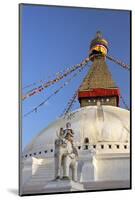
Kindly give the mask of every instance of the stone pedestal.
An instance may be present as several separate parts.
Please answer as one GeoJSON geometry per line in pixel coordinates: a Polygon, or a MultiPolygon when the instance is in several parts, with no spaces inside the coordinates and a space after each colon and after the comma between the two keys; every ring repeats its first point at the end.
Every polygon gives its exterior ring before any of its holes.
{"type": "Polygon", "coordinates": [[[76,182],[73,181],[68,179],[55,179],[57,180],[53,180],[48,182],[40,182],[40,184],[31,184],[26,186],[28,187],[24,187],[22,193],[25,194],[32,194],[45,193],[43,194],[48,193],[54,193],[65,192],[76,191],[80,191],[84,190],[83,184],[76,182]]]}
{"type": "Polygon", "coordinates": [[[44,188],[44,192],[49,192],[47,193],[52,192],[52,193],[55,192],[65,192],[76,191],[80,191],[84,190],[83,184],[77,182],[71,181],[73,180],[63,179],[64,180],[60,179],[56,179],[58,180],[50,181],[44,188]]]}

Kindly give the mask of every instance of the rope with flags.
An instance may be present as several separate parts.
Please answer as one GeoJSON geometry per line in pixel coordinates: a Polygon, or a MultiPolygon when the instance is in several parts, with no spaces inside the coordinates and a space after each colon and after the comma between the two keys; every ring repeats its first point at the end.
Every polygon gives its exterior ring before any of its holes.
{"type": "Polygon", "coordinates": [[[89,62],[89,58],[87,58],[84,60],[79,64],[75,65],[72,67],[67,69],[66,72],[57,76],[53,80],[47,81],[49,82],[44,83],[38,87],[33,89],[29,92],[22,96],[22,100],[24,100],[30,97],[40,93],[41,92],[45,89],[54,84],[55,83],[56,83],[66,77],[70,74],[74,72],[76,70],[84,66],[89,62]]]}
{"type": "Polygon", "coordinates": [[[63,112],[60,116],[61,117],[64,115],[65,116],[69,113],[72,108],[72,107],[75,102],[77,96],[78,90],[77,90],[68,102],[66,107],[63,112]]]}
{"type": "Polygon", "coordinates": [[[121,99],[123,104],[127,110],[130,110],[123,97],[120,95],[120,99],[121,99]]]}
{"type": "Polygon", "coordinates": [[[78,94],[78,92],[82,85],[87,76],[87,73],[79,87],[75,92],[74,94],[68,102],[66,107],[60,116],[61,117],[64,115],[65,116],[70,112],[73,106],[76,101],[76,98],[78,94]]]}
{"type": "MultiPolygon", "coordinates": [[[[45,81],[45,79],[41,79],[41,80],[36,81],[30,84],[25,85],[22,89],[23,90],[24,90],[31,87],[36,85],[39,84],[43,84],[45,81]]],[[[68,70],[70,69],[68,68],[66,68],[58,72],[56,72],[52,74],[47,76],[48,79],[49,77],[49,79],[54,76],[56,76],[56,77],[62,74],[63,73],[64,73],[68,70]]],[[[31,89],[28,91],[26,92],[28,93],[34,90],[35,89],[37,88],[33,87],[35,88],[31,89]]]]}
{"type": "Polygon", "coordinates": [[[33,112],[37,112],[38,108],[42,106],[52,97],[60,91],[67,85],[71,82],[71,80],[77,76],[78,74],[79,73],[83,70],[86,65],[84,66],[77,71],[77,72],[73,74],[73,76],[68,79],[65,83],[56,90],[42,102],[37,106],[25,114],[24,113],[24,117],[25,117],[32,113],[33,112]]]}
{"type": "Polygon", "coordinates": [[[106,55],[107,58],[112,61],[119,65],[128,70],[130,70],[130,66],[129,65],[124,63],[125,62],[120,61],[117,59],[116,59],[113,57],[109,55],[106,55]]]}

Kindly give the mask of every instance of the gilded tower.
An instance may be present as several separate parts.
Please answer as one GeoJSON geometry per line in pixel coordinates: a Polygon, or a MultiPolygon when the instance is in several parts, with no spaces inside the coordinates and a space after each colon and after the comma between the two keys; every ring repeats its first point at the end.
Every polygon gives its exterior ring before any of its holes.
{"type": "Polygon", "coordinates": [[[102,36],[101,32],[97,32],[96,36],[92,41],[90,45],[89,56],[90,59],[93,63],[91,68],[89,71],[78,92],[78,99],[80,103],[80,107],[96,105],[98,101],[102,105],[120,106],[119,105],[119,98],[120,94],[119,89],[116,85],[112,78],[111,74],[106,63],[106,56],[108,52],[108,42],[102,36]]]}

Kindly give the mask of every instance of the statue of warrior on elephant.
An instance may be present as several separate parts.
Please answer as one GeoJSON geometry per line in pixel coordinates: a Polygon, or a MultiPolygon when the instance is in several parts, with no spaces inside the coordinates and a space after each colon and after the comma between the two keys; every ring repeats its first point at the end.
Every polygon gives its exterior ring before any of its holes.
{"type": "Polygon", "coordinates": [[[73,130],[71,128],[71,124],[68,122],[66,125],[66,129],[60,128],[59,134],[57,134],[58,139],[55,140],[55,165],[56,179],[61,179],[59,178],[66,179],[70,179],[70,178],[75,181],[77,181],[77,169],[78,161],[77,163],[78,153],[76,147],[75,147],[73,142],[74,134],[73,130]],[[72,172],[72,177],[70,177],[70,168],[72,172]]]}

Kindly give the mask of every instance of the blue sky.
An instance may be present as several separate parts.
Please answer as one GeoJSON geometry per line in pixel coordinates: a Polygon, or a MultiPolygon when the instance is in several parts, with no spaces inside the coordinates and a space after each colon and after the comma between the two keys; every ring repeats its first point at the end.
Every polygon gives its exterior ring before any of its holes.
{"type": "MultiPolygon", "coordinates": [[[[128,64],[130,64],[130,13],[127,11],[105,10],[81,8],[51,7],[43,6],[22,5],[21,16],[21,25],[22,45],[21,49],[22,53],[22,86],[32,83],[39,80],[48,80],[51,78],[55,77],[55,73],[61,70],[79,63],[88,56],[88,53],[90,42],[95,36],[96,31],[100,30],[105,38],[109,41],[109,54],[119,59],[128,64]]],[[[22,117],[22,136],[23,148],[37,134],[50,123],[56,119],[57,119],[64,109],[68,101],[73,95],[75,90],[77,89],[83,78],[87,73],[89,69],[85,69],[68,85],[59,93],[39,109],[37,113],[33,113],[26,117],[22,117]]],[[[107,61],[108,66],[117,85],[120,89],[122,95],[129,107],[130,97],[130,75],[128,71],[115,64],[108,60],[107,61]]],[[[23,114],[29,111],[40,103],[66,80],[66,79],[45,90],[41,93],[22,102],[23,114]]],[[[79,103],[76,103],[73,109],[79,108],[79,103]]],[[[120,107],[124,107],[122,103],[120,107]]],[[[28,91],[26,89],[22,92],[28,91]]]]}

